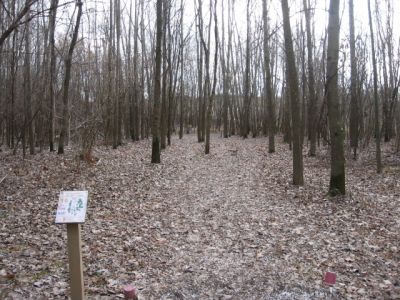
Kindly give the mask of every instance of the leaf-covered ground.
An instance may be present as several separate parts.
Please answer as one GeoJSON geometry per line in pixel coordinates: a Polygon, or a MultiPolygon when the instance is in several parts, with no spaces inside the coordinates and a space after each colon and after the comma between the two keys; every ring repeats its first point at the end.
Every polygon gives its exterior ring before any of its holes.
{"type": "Polygon", "coordinates": [[[127,144],[115,150],[101,147],[96,150],[97,164],[91,165],[79,161],[72,150],[64,156],[45,152],[22,160],[6,152],[0,153],[0,180],[7,176],[0,185],[0,299],[63,299],[69,296],[65,225],[54,225],[59,190],[89,190],[88,218],[82,228],[85,286],[88,299],[122,299],[121,286],[132,282],[139,290],[139,299],[400,299],[400,157],[385,146],[383,175],[376,175],[373,152],[365,150],[358,161],[347,160],[347,197],[329,198],[326,193],[329,179],[329,152],[320,149],[317,158],[305,157],[305,187],[291,186],[291,153],[286,145],[278,143],[276,153],[268,155],[266,138],[249,139],[212,137],[211,155],[203,155],[203,145],[192,135],[180,140],[173,138],[172,145],[162,152],[162,164],[150,165],[150,140],[127,144]],[[337,273],[337,282],[332,288],[323,284],[323,277],[327,270],[337,273]]]}

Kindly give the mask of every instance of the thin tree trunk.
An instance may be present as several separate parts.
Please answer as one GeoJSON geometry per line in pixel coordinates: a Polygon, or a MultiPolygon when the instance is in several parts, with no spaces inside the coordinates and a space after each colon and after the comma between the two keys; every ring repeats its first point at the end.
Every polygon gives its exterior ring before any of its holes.
{"type": "MultiPolygon", "coordinates": [[[[30,66],[31,62],[30,35],[30,22],[25,23],[25,58],[24,65],[25,63],[24,78],[24,84],[23,82],[24,90],[24,103],[25,109],[24,107],[25,115],[24,128],[22,128],[24,140],[27,133],[28,133],[28,141],[30,153],[32,156],[35,152],[34,143],[33,120],[32,119],[32,102],[31,79],[31,70],[30,66]]],[[[29,20],[30,13],[28,10],[27,17],[29,20]]]]}
{"type": "Polygon", "coordinates": [[[353,158],[356,159],[357,157],[357,152],[359,136],[359,111],[357,95],[357,68],[355,50],[355,41],[354,18],[354,9],[353,0],[349,0],[349,17],[350,39],[350,53],[351,75],[351,84],[350,91],[351,89],[350,110],[350,145],[353,150],[353,158]]]}
{"type": "Polygon", "coordinates": [[[202,4],[202,0],[198,0],[198,11],[197,15],[198,23],[197,28],[199,37],[197,38],[198,43],[197,48],[198,46],[198,65],[197,63],[198,69],[198,113],[197,130],[198,142],[204,142],[204,107],[203,103],[205,102],[204,96],[203,85],[203,47],[201,37],[203,34],[203,27],[202,4]]]}
{"type": "Polygon", "coordinates": [[[182,139],[183,135],[184,121],[184,106],[183,108],[184,102],[184,64],[183,66],[184,60],[184,48],[183,27],[183,23],[184,9],[183,0],[181,0],[180,7],[181,11],[180,28],[180,103],[179,124],[179,139],[182,139]]]}
{"type": "MultiPolygon", "coordinates": [[[[217,0],[214,0],[214,23],[215,45],[215,50],[213,76],[213,84],[212,88],[211,95],[209,96],[207,109],[206,126],[205,150],[205,154],[209,154],[210,150],[210,135],[211,123],[211,119],[213,100],[215,96],[215,92],[217,79],[217,75],[218,53],[218,47],[219,49],[218,40],[218,32],[217,11],[216,13],[217,7],[217,0]]],[[[210,17],[211,19],[211,14],[212,0],[210,0],[210,17]]],[[[205,52],[209,53],[209,49],[205,52]]],[[[208,70],[208,65],[207,68],[208,70]]]]}
{"type": "Polygon", "coordinates": [[[56,74],[55,75],[56,69],[55,44],[55,25],[57,12],[58,0],[52,0],[50,8],[49,25],[49,49],[50,56],[49,65],[49,76],[48,99],[48,103],[50,104],[49,127],[49,147],[50,151],[55,151],[55,112],[56,108],[55,103],[55,91],[54,93],[55,88],[56,74]]]}
{"type": "Polygon", "coordinates": [[[284,29],[285,47],[286,53],[287,71],[289,84],[290,100],[292,124],[293,157],[293,185],[303,185],[304,181],[303,176],[303,160],[300,127],[300,116],[299,101],[298,78],[293,47],[292,35],[291,31],[289,13],[289,9],[287,0],[281,0],[284,29]]]}
{"type": "Polygon", "coordinates": [[[330,0],[329,16],[328,35],[327,58],[326,92],[328,111],[328,116],[331,144],[331,170],[329,192],[332,195],[345,194],[345,174],[344,141],[344,128],[342,120],[338,90],[338,66],[339,44],[339,34],[340,30],[339,13],[340,0],[330,0]]]}
{"type": "Polygon", "coordinates": [[[153,111],[152,134],[152,154],[151,163],[160,163],[160,127],[159,129],[160,123],[160,92],[161,62],[161,45],[162,41],[163,13],[163,0],[157,0],[156,5],[156,54],[155,61],[154,84],[154,106],[153,111]]]}
{"type": "Polygon", "coordinates": [[[134,120],[133,125],[134,129],[133,130],[133,140],[138,141],[140,134],[140,128],[141,118],[143,118],[140,113],[139,104],[139,87],[138,89],[139,82],[138,77],[139,79],[138,64],[138,8],[137,1],[135,1],[135,12],[134,35],[134,41],[133,74],[134,78],[133,79],[133,117],[134,120]]]}
{"type": "Polygon", "coordinates": [[[244,79],[244,83],[243,88],[244,88],[243,111],[242,130],[241,134],[243,138],[247,138],[250,130],[250,108],[251,104],[250,89],[250,44],[251,36],[250,13],[250,0],[247,0],[247,11],[246,16],[247,24],[246,47],[245,70],[244,79]]]}
{"type": "Polygon", "coordinates": [[[306,22],[307,44],[307,55],[308,77],[308,92],[309,96],[308,115],[308,134],[310,142],[310,147],[309,156],[316,156],[316,136],[317,128],[315,125],[317,118],[317,95],[315,89],[314,65],[313,58],[313,45],[311,29],[311,16],[310,7],[307,3],[307,0],[303,0],[306,22]]]}
{"type": "Polygon", "coordinates": [[[275,111],[275,107],[274,94],[272,84],[272,79],[270,65],[269,35],[268,29],[269,27],[268,19],[267,0],[263,0],[263,14],[264,36],[264,60],[265,80],[265,84],[264,88],[265,92],[265,97],[267,98],[268,124],[268,152],[271,153],[275,152],[275,126],[276,122],[275,111]]]}
{"type": "Polygon", "coordinates": [[[69,104],[69,87],[71,75],[72,56],[77,41],[79,29],[80,21],[82,13],[82,7],[83,3],[79,0],[77,1],[76,5],[78,9],[75,26],[71,42],[67,56],[65,60],[65,73],[63,85],[63,114],[61,130],[59,143],[58,150],[58,154],[64,154],[64,144],[67,133],[68,128],[69,104]]]}
{"type": "Polygon", "coordinates": [[[121,132],[122,122],[121,107],[122,79],[121,62],[120,43],[121,31],[120,8],[120,0],[115,0],[114,7],[114,15],[116,35],[115,38],[116,49],[115,62],[115,87],[113,119],[113,149],[116,149],[122,142],[121,132]]]}
{"type": "Polygon", "coordinates": [[[167,144],[166,140],[167,132],[167,113],[168,109],[167,100],[167,81],[169,73],[167,69],[171,66],[168,63],[168,51],[172,50],[167,48],[167,26],[169,26],[168,17],[170,4],[170,0],[164,0],[163,5],[164,5],[163,10],[163,40],[162,45],[163,43],[162,49],[163,47],[162,56],[162,88],[161,92],[162,96],[161,107],[160,130],[160,141],[161,149],[165,149],[167,144]]]}
{"type": "Polygon", "coordinates": [[[376,149],[376,153],[377,173],[382,173],[381,150],[381,144],[380,146],[381,140],[380,126],[379,117],[379,111],[378,88],[378,83],[377,66],[375,52],[374,33],[373,29],[371,9],[370,0],[368,0],[368,9],[369,21],[370,33],[371,45],[372,55],[373,73],[374,95],[374,101],[375,123],[375,133],[376,149]]]}

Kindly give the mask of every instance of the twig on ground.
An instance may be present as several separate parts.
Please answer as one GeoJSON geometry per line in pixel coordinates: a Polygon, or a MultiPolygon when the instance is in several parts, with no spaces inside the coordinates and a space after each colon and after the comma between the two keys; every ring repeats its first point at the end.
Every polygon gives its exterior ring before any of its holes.
{"type": "Polygon", "coordinates": [[[5,180],[8,175],[6,175],[0,180],[0,184],[5,180]]]}

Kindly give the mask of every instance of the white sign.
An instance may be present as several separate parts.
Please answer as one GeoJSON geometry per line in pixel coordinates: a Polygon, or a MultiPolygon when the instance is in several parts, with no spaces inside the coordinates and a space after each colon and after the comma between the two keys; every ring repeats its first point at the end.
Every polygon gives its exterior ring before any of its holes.
{"type": "Polygon", "coordinates": [[[85,221],[88,195],[88,191],[61,191],[60,193],[55,223],[84,223],[85,221]]]}

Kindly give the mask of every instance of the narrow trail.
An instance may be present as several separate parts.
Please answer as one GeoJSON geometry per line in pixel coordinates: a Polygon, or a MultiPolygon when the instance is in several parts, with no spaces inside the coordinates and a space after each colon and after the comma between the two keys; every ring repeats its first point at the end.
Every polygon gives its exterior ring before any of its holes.
{"type": "Polygon", "coordinates": [[[65,226],[53,224],[60,190],[89,190],[87,221],[82,227],[84,274],[87,299],[120,299],[122,285],[133,283],[139,290],[140,299],[354,299],[382,298],[395,299],[400,293],[400,243],[398,236],[400,229],[400,184],[398,180],[399,164],[395,155],[384,154],[385,171],[377,178],[374,168],[372,152],[365,152],[357,162],[347,161],[347,176],[348,196],[331,199],[326,194],[329,177],[329,156],[327,150],[319,149],[317,158],[304,157],[305,186],[297,188],[291,184],[292,158],[287,146],[277,142],[277,153],[267,154],[267,138],[244,139],[237,137],[226,139],[212,134],[211,154],[205,156],[202,144],[197,143],[195,135],[189,135],[180,140],[174,137],[171,146],[162,151],[162,164],[150,164],[150,140],[126,144],[113,151],[104,147],[97,147],[94,154],[101,160],[93,166],[80,162],[69,148],[62,158],[53,153],[42,153],[22,161],[9,154],[1,153],[1,176],[8,175],[0,188],[0,216],[2,221],[0,235],[0,299],[65,299],[69,293],[65,226]],[[337,284],[331,288],[324,285],[322,280],[326,270],[337,273],[337,284]]]}
{"type": "Polygon", "coordinates": [[[149,222],[145,227],[155,227],[159,232],[159,249],[150,257],[156,257],[162,262],[162,266],[149,264],[143,276],[143,296],[165,299],[209,298],[218,299],[258,299],[268,297],[287,299],[324,295],[324,291],[308,292],[308,286],[292,286],[288,289],[284,284],[286,278],[291,278],[293,271],[285,256],[281,240],[286,244],[285,231],[290,233],[303,220],[297,220],[295,206],[280,198],[276,184],[286,182],[287,187],[295,192],[290,185],[290,162],[285,156],[274,154],[265,157],[266,148],[265,139],[250,139],[243,142],[241,138],[222,139],[214,136],[211,155],[203,155],[203,145],[197,143],[193,137],[188,141],[176,141],[172,148],[165,151],[162,158],[169,163],[164,167],[158,187],[153,191],[156,201],[143,204],[141,211],[148,215],[143,219],[149,222]],[[276,286],[276,280],[280,278],[282,286],[276,286]],[[270,178],[265,178],[266,171],[270,178]],[[277,175],[276,170],[282,170],[277,175]],[[149,285],[148,278],[152,278],[149,285]]]}
{"type": "Polygon", "coordinates": [[[164,237],[172,249],[170,264],[182,265],[181,274],[169,274],[175,282],[175,294],[180,294],[184,297],[217,296],[226,297],[235,295],[238,290],[251,280],[255,280],[256,269],[264,265],[260,252],[264,228],[258,212],[266,209],[267,199],[264,191],[260,194],[260,178],[262,171],[262,156],[255,152],[261,151],[262,144],[258,141],[249,142],[253,145],[245,148],[243,143],[239,144],[232,140],[226,143],[214,144],[213,153],[209,156],[201,156],[200,161],[190,166],[190,156],[194,157],[200,155],[189,148],[181,150],[183,157],[187,153],[182,166],[183,170],[167,180],[169,188],[163,196],[166,209],[165,214],[161,215],[163,227],[167,232],[164,237]],[[208,295],[200,294],[205,286],[208,290],[208,295]]]}

